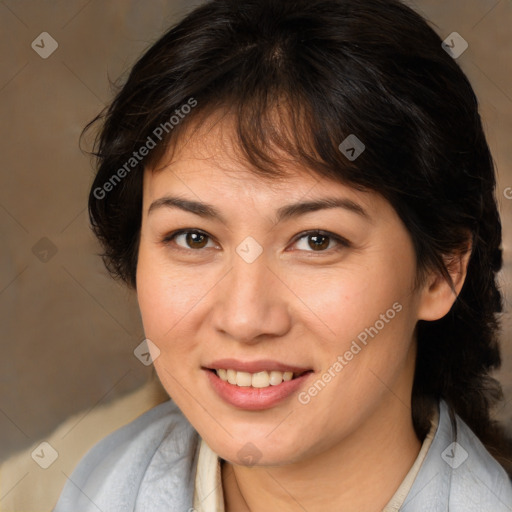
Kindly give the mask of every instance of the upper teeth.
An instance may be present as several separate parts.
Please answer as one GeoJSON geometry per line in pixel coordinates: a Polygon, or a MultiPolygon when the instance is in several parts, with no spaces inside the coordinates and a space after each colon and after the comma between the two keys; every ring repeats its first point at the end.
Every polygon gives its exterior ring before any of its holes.
{"type": "Polygon", "coordinates": [[[217,374],[222,380],[241,387],[249,387],[262,388],[267,387],[270,385],[278,385],[285,381],[290,381],[293,377],[293,372],[289,371],[285,372],[275,371],[263,371],[253,374],[246,372],[237,371],[232,369],[218,369],[215,370],[217,374]]]}

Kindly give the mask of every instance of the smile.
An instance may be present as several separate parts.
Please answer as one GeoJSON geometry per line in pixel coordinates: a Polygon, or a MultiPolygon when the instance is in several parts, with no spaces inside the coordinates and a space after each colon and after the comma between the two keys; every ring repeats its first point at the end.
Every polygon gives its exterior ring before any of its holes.
{"type": "Polygon", "coordinates": [[[289,381],[303,374],[304,372],[295,373],[290,371],[283,372],[274,370],[272,371],[261,371],[256,373],[252,373],[241,371],[237,371],[233,369],[216,369],[215,372],[220,379],[230,384],[242,387],[265,388],[272,386],[278,386],[284,382],[289,381]]]}
{"type": "Polygon", "coordinates": [[[254,411],[268,409],[279,404],[305,386],[306,381],[315,372],[311,369],[291,366],[273,361],[242,362],[234,359],[225,359],[213,362],[209,365],[202,368],[212,389],[223,401],[236,408],[254,411]]]}

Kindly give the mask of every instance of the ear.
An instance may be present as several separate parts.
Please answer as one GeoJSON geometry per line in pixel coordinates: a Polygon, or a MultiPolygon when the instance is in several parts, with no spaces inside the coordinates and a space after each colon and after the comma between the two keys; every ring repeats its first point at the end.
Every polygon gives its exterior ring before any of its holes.
{"type": "Polygon", "coordinates": [[[472,243],[470,238],[465,250],[452,254],[444,259],[449,274],[453,282],[454,291],[451,287],[449,282],[437,271],[433,271],[426,280],[420,293],[420,303],[418,311],[418,320],[434,321],[443,317],[449,312],[461,290],[467,274],[467,269],[472,250],[472,243]]]}

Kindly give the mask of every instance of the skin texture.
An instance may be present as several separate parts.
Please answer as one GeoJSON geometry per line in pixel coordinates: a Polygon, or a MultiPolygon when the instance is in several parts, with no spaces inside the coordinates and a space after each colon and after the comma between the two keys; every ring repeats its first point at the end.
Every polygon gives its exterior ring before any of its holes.
{"type": "MultiPolygon", "coordinates": [[[[379,511],[387,504],[412,465],[422,444],[413,430],[410,405],[415,356],[415,326],[419,319],[434,320],[446,315],[456,298],[446,282],[432,273],[419,290],[412,287],[417,270],[412,242],[405,227],[390,204],[377,193],[360,191],[325,179],[285,162],[287,177],[278,181],[267,181],[253,174],[234,147],[228,118],[219,123],[208,122],[176,148],[171,158],[161,161],[157,170],[146,169],[144,177],[143,215],[137,274],[137,292],[145,333],[161,352],[153,363],[164,387],[205,441],[223,459],[222,480],[227,511],[309,510],[379,511]],[[296,393],[268,410],[244,411],[224,402],[211,387],[203,366],[216,359],[229,357],[245,361],[269,359],[314,370],[300,391],[306,390],[342,356],[361,332],[373,325],[397,302],[401,308],[307,405],[299,401],[296,393]],[[323,209],[275,223],[275,211],[284,204],[326,197],[350,198],[368,213],[369,219],[342,208],[323,209]],[[225,222],[209,219],[175,208],[158,207],[148,214],[149,205],[167,194],[208,203],[220,210],[225,222]],[[264,251],[253,263],[246,263],[235,250],[248,235],[254,238],[264,251]],[[185,235],[163,243],[167,234],[186,228],[200,230],[208,235],[200,249],[189,246],[185,235]],[[349,240],[348,248],[330,238],[320,251],[302,231],[324,230],[349,240]],[[254,466],[242,462],[239,452],[249,442],[261,452],[254,466]]],[[[451,273],[458,293],[463,283],[469,253],[455,262],[451,273]]]]}

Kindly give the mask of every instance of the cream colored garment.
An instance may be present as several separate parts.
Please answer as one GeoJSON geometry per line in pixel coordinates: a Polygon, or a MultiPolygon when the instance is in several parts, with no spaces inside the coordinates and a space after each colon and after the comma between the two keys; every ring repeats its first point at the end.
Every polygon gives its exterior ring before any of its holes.
{"type": "Polygon", "coordinates": [[[386,506],[382,512],[398,512],[404,503],[430,447],[438,427],[439,419],[439,412],[437,408],[431,422],[431,427],[423,443],[419,453],[413,465],[404,479],[402,483],[386,506]]]}
{"type": "MultiPolygon", "coordinates": [[[[220,458],[201,438],[201,442],[195,483],[194,504],[194,512],[225,512],[224,502],[222,488],[220,458]]],[[[437,429],[439,418],[439,414],[437,410],[432,420],[430,430],[422,444],[420,451],[413,465],[404,479],[402,483],[382,512],[398,512],[403,504],[408,493],[412,486],[429,449],[437,429]]]]}
{"type": "Polygon", "coordinates": [[[85,453],[100,440],[115,430],[127,424],[148,410],[169,398],[154,376],[147,384],[133,392],[114,401],[97,407],[87,412],[81,412],[69,418],[52,433],[44,439],[36,442],[27,450],[12,456],[0,465],[0,512],[51,512],[55,506],[66,480],[85,453]],[[31,456],[32,452],[42,441],[47,441],[58,453],[58,458],[46,469],[39,467],[31,456]]]}

